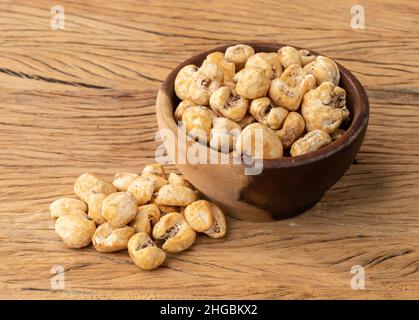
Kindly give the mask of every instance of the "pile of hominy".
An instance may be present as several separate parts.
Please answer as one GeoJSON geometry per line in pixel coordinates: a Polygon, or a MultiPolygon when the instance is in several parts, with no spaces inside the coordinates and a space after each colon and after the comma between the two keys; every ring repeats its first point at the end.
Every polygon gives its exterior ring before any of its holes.
{"type": "Polygon", "coordinates": [[[244,44],[228,47],[225,52],[214,52],[208,55],[200,67],[188,64],[177,73],[174,86],[176,95],[181,101],[175,109],[174,116],[177,121],[181,121],[188,135],[194,139],[224,153],[234,151],[254,157],[252,158],[277,159],[285,155],[296,156],[317,150],[342,136],[345,132],[339,127],[348,121],[350,115],[346,105],[346,91],[338,86],[340,81],[340,70],[332,59],[322,56],[314,56],[307,50],[298,50],[289,46],[283,47],[276,52],[262,52],[256,53],[252,47],[244,44]],[[252,143],[256,138],[256,130],[261,133],[263,149],[256,150],[252,143]]]}
{"type": "Polygon", "coordinates": [[[197,232],[203,233],[212,238],[222,238],[226,233],[227,228],[224,214],[215,204],[199,199],[199,192],[181,175],[172,173],[167,177],[163,167],[158,164],[152,164],[144,167],[141,175],[134,173],[122,173],[116,174],[112,183],[103,180],[93,174],[85,173],[79,176],[74,185],[74,192],[77,198],[62,198],[54,201],[50,206],[51,217],[56,218],[55,230],[69,248],[81,248],[89,246],[91,242],[98,252],[113,252],[128,249],[129,254],[137,266],[145,270],[150,270],[158,267],[163,263],[166,257],[166,252],[177,253],[187,249],[194,243],[197,232]]]}

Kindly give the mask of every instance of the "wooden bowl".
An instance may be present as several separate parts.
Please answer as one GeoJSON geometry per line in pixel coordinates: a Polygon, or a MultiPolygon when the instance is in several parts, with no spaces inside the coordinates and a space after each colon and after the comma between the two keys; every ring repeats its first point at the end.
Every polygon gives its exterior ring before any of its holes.
{"type": "MultiPolygon", "coordinates": [[[[166,139],[164,143],[169,156],[175,163],[179,171],[209,200],[220,206],[226,214],[241,220],[264,221],[288,218],[302,213],[310,208],[318,202],[326,191],[333,186],[346,171],[353,161],[361,145],[367,129],[369,114],[369,105],[366,93],[359,81],[345,68],[338,63],[341,75],[340,86],[346,90],[347,106],[351,113],[351,122],[343,136],[330,144],[314,152],[295,157],[285,157],[274,160],[263,160],[263,169],[260,175],[244,175],[245,165],[232,163],[224,164],[196,164],[184,163],[185,152],[192,147],[208,152],[212,149],[202,145],[187,137],[183,131],[179,130],[173,116],[174,109],[179,102],[174,92],[174,80],[179,70],[186,65],[191,64],[200,65],[209,53],[216,51],[223,51],[231,45],[225,45],[196,55],[183,62],[170,73],[159,90],[156,105],[158,128],[167,130],[180,140],[166,139]],[[185,141],[185,147],[178,149],[180,141],[185,141]]],[[[248,43],[258,52],[275,52],[284,45],[274,44],[248,43]]],[[[319,54],[313,51],[314,56],[319,54]]]]}

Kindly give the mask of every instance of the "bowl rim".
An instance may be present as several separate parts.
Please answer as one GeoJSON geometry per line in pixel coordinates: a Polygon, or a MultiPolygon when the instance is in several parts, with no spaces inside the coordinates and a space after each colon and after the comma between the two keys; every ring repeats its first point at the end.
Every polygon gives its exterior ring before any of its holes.
{"type": "MultiPolygon", "coordinates": [[[[364,130],[368,124],[369,116],[369,100],[364,88],[358,79],[347,69],[334,59],[330,58],[337,64],[342,78],[342,73],[347,81],[349,86],[356,89],[350,92],[353,96],[354,110],[357,105],[357,112],[351,122],[350,126],[340,138],[317,150],[309,153],[297,156],[282,157],[278,159],[263,159],[263,169],[303,166],[318,161],[331,156],[337,153],[351,144],[364,130]]],[[[162,84],[159,91],[166,93],[173,89],[174,96],[174,81],[180,69],[189,64],[195,64],[195,60],[202,60],[209,54],[218,51],[224,52],[228,47],[240,44],[245,44],[254,48],[256,53],[271,50],[276,52],[279,48],[290,45],[286,44],[259,42],[234,42],[236,43],[227,44],[200,52],[190,57],[179,64],[171,71],[162,84]]],[[[173,96],[169,98],[172,108],[170,121],[171,126],[178,127],[173,115],[174,109],[173,96]]],[[[326,56],[315,51],[308,49],[311,54],[326,56]]],[[[200,143],[195,141],[185,134],[186,138],[193,143],[200,143]]],[[[160,106],[158,100],[155,107],[159,113],[160,106]]],[[[305,49],[297,46],[292,46],[298,50],[305,49]]],[[[208,149],[211,147],[202,145],[208,149]]]]}

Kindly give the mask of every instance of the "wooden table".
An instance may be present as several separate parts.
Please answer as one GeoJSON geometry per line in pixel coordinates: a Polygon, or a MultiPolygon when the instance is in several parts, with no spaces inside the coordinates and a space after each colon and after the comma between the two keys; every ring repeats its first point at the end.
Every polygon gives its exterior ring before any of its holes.
{"type": "Polygon", "coordinates": [[[350,23],[352,2],[344,1],[198,1],[68,1],[1,1],[0,15],[0,298],[66,298],[80,299],[103,298],[216,298],[418,298],[419,274],[419,74],[419,4],[414,1],[359,1],[365,8],[365,30],[353,30],[350,23]],[[335,58],[354,73],[365,86],[371,102],[371,115],[368,133],[355,164],[312,210],[297,218],[273,223],[252,223],[229,219],[230,232],[224,240],[213,240],[203,237],[187,252],[169,257],[165,266],[152,272],[144,272],[133,266],[126,252],[100,255],[94,249],[72,250],[66,248],[55,233],[48,209],[50,202],[63,195],[71,195],[75,178],[82,172],[93,172],[110,179],[115,172],[140,170],[143,165],[153,161],[156,142],[155,100],[157,88],[173,67],[196,52],[236,41],[280,42],[313,49],[335,58]],[[50,26],[52,4],[61,4],[65,11],[65,29],[53,31],[50,26]],[[65,290],[54,290],[50,285],[51,267],[59,264],[65,268],[65,290]],[[365,290],[351,289],[351,268],[356,265],[365,267],[365,290]]]}

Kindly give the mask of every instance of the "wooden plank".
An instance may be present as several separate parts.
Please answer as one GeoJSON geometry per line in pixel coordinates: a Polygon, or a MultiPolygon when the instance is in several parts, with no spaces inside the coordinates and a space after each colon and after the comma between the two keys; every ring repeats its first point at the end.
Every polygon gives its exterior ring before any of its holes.
{"type": "Polygon", "coordinates": [[[52,2],[43,0],[3,1],[0,5],[0,256],[0,298],[181,298],[417,298],[419,262],[419,144],[417,139],[419,119],[419,62],[416,58],[419,44],[418,3],[413,1],[363,1],[366,15],[366,30],[351,30],[351,4],[344,1],[294,1],[280,4],[276,1],[139,1],[125,0],[116,2],[90,1],[60,1],[66,12],[65,30],[51,31],[50,24],[52,2]],[[230,231],[226,239],[217,241],[200,236],[192,249],[178,255],[171,255],[164,267],[152,272],[144,272],[133,266],[126,252],[114,254],[99,254],[94,249],[72,250],[65,248],[54,231],[48,211],[49,203],[60,195],[71,195],[74,179],[82,172],[91,170],[109,179],[117,171],[139,171],[142,165],[153,161],[156,145],[154,135],[157,129],[154,112],[155,92],[170,70],[189,56],[202,50],[237,41],[279,42],[313,49],[335,58],[357,76],[367,89],[371,105],[371,118],[368,132],[356,162],[316,207],[300,217],[273,223],[252,223],[229,219],[230,231]],[[50,283],[52,265],[62,265],[65,269],[65,290],[52,291],[50,283]],[[353,265],[365,266],[366,290],[353,290],[350,285],[353,265]]]}

